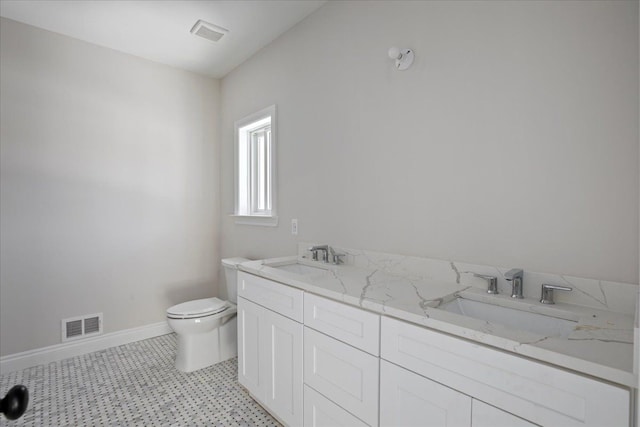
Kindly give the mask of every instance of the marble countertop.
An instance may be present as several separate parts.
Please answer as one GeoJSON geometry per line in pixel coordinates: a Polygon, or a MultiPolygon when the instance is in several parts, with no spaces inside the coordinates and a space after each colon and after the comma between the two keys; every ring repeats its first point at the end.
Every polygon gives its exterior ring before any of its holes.
{"type": "Polygon", "coordinates": [[[634,371],[634,315],[557,302],[554,306],[544,306],[532,297],[514,301],[507,295],[489,295],[481,288],[434,279],[410,277],[390,273],[381,269],[350,265],[337,266],[308,260],[293,256],[244,263],[239,266],[240,270],[266,278],[328,298],[510,352],[629,387],[638,388],[638,378],[634,371]],[[507,307],[526,306],[528,311],[543,313],[558,317],[568,317],[577,322],[576,327],[565,337],[544,336],[536,333],[508,328],[500,324],[472,318],[440,309],[441,305],[458,297],[486,302],[507,307]],[[298,265],[313,266],[309,269],[298,265]]]}

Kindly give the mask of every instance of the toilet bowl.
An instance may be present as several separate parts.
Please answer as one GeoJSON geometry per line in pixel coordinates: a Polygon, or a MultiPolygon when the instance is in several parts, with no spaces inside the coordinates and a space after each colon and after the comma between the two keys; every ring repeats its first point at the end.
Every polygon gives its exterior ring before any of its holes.
{"type": "Polygon", "coordinates": [[[237,265],[248,260],[243,258],[232,258],[222,260],[225,272],[227,291],[229,302],[216,298],[209,298],[194,300],[175,305],[167,309],[167,321],[172,330],[177,334],[176,369],[185,372],[190,372],[210,366],[236,356],[237,352],[237,328],[236,315],[237,309],[235,304],[237,293],[236,289],[237,265]]]}

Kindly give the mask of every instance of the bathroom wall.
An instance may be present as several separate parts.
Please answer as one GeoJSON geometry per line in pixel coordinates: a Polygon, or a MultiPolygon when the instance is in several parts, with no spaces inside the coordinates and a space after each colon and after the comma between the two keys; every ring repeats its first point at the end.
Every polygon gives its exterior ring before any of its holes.
{"type": "Polygon", "coordinates": [[[296,241],[326,242],[334,245],[554,273],[638,284],[639,165],[638,156],[638,3],[634,1],[570,2],[330,2],[225,77],[221,83],[222,105],[221,140],[222,256],[241,255],[259,258],[296,254],[296,241]],[[233,122],[274,102],[278,107],[278,188],[280,225],[276,228],[237,225],[229,214],[233,212],[233,122]],[[403,72],[395,71],[386,51],[392,46],[414,48],[417,57],[412,68],[403,72]],[[290,219],[299,219],[299,236],[290,235],[290,219]]]}
{"type": "Polygon", "coordinates": [[[0,25],[0,163],[0,355],[4,355],[60,343],[60,319],[103,311],[105,333],[164,321],[166,307],[186,299],[215,296],[219,258],[219,176],[218,135],[219,81],[161,65],[2,18],[0,25]]]}

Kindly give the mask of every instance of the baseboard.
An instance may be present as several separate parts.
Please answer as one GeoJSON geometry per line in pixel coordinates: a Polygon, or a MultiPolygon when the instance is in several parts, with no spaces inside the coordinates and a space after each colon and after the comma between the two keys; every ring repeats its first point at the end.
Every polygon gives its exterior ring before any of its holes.
{"type": "Polygon", "coordinates": [[[0,357],[0,374],[3,374],[64,359],[102,350],[108,348],[167,334],[173,332],[165,320],[164,321],[139,327],[105,334],[83,340],[73,341],[0,357]]]}

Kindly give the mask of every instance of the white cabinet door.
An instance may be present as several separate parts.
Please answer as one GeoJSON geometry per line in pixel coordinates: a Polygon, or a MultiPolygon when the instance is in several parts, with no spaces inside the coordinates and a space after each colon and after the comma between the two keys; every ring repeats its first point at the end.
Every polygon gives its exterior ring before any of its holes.
{"type": "Polygon", "coordinates": [[[303,325],[264,308],[239,296],[238,301],[238,380],[251,394],[256,399],[288,426],[301,426],[303,422],[303,390],[302,353],[303,325]]]}
{"type": "Polygon", "coordinates": [[[469,427],[471,423],[471,398],[461,393],[381,359],[380,388],[380,427],[410,426],[423,427],[428,426],[447,427],[460,426],[469,427]]]}
{"type": "Polygon", "coordinates": [[[368,427],[368,425],[354,416],[338,405],[328,399],[308,386],[304,385],[304,427],[368,427]]]}
{"type": "Polygon", "coordinates": [[[301,426],[303,422],[303,373],[302,369],[303,350],[302,346],[303,334],[303,325],[265,309],[265,319],[261,326],[263,330],[262,334],[266,341],[266,349],[263,353],[266,363],[266,381],[267,387],[265,399],[265,403],[282,421],[291,426],[301,426]]]}
{"type": "Polygon", "coordinates": [[[371,355],[311,329],[304,327],[304,382],[331,400],[335,402],[368,424],[374,426],[378,426],[378,411],[379,359],[371,355]]]}
{"type": "Polygon", "coordinates": [[[511,414],[477,400],[473,398],[472,407],[472,427],[535,427],[536,425],[515,416],[511,414]]]}
{"type": "Polygon", "coordinates": [[[238,328],[238,381],[243,386],[252,394],[257,398],[261,399],[265,392],[265,373],[262,372],[261,365],[265,364],[260,362],[261,348],[261,342],[260,325],[264,315],[265,309],[253,303],[242,298],[238,298],[237,324],[238,328]]]}

